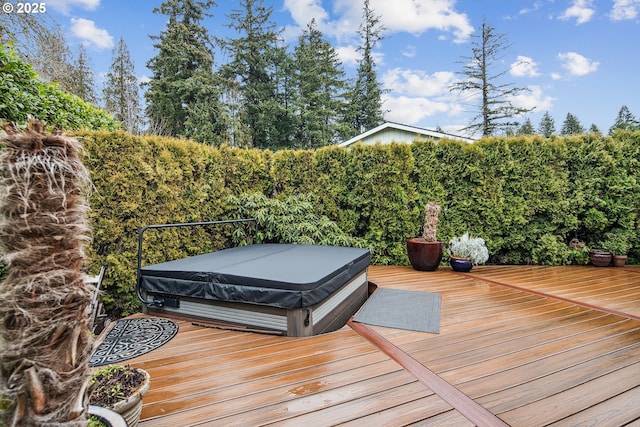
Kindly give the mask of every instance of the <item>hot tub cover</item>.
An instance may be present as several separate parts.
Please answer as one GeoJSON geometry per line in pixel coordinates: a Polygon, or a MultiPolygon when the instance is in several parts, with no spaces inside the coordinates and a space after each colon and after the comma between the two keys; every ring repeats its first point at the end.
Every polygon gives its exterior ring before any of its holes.
{"type": "Polygon", "coordinates": [[[306,308],[321,302],[365,269],[370,263],[369,249],[315,245],[279,244],[258,244],[229,249],[143,267],[140,272],[140,288],[148,293],[223,301],[240,302],[286,308],[306,308]]]}

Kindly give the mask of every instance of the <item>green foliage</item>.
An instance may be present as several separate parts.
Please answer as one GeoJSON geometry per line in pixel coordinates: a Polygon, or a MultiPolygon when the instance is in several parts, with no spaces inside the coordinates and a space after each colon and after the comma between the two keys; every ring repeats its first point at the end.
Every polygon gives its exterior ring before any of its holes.
{"type": "Polygon", "coordinates": [[[381,84],[379,83],[375,67],[374,49],[383,38],[384,27],[372,8],[369,0],[364,0],[362,11],[362,21],[358,30],[361,43],[357,50],[363,55],[358,63],[357,75],[355,85],[347,96],[350,107],[347,113],[347,122],[351,129],[352,134],[357,134],[363,130],[371,129],[381,124],[384,120],[381,97],[383,92],[381,84]]]}
{"type": "Polygon", "coordinates": [[[20,127],[25,127],[29,118],[37,119],[45,122],[49,128],[64,130],[89,129],[94,130],[101,129],[114,130],[119,127],[112,116],[75,96],[61,90],[57,84],[46,83],[40,80],[31,66],[22,61],[11,47],[0,44],[0,120],[16,124],[20,127]]]}
{"type": "Polygon", "coordinates": [[[540,237],[532,251],[532,259],[535,264],[546,265],[566,265],[570,263],[571,251],[561,236],[549,234],[546,234],[540,237]]]}
{"type": "MultiPolygon", "coordinates": [[[[229,203],[234,206],[238,218],[256,218],[258,225],[257,243],[287,243],[310,244],[340,246],[363,247],[363,241],[345,233],[332,221],[325,216],[318,215],[315,211],[309,196],[298,196],[292,195],[282,199],[275,199],[269,198],[262,194],[254,193],[228,197],[229,203]]],[[[247,236],[238,233],[235,237],[241,241],[245,241],[247,236]]]]}
{"type": "Polygon", "coordinates": [[[418,197],[415,188],[415,184],[410,179],[414,164],[410,144],[390,144],[370,146],[359,145],[349,149],[346,168],[345,183],[346,192],[343,196],[342,205],[351,221],[348,228],[343,228],[354,236],[364,238],[368,245],[372,250],[372,259],[378,264],[408,263],[404,239],[417,235],[420,231],[422,206],[414,206],[418,197]],[[417,210],[418,224],[414,225],[417,210]]]}
{"type": "Polygon", "coordinates": [[[117,121],[122,124],[123,129],[133,134],[137,134],[140,132],[142,117],[142,113],[140,105],[139,88],[138,80],[135,74],[135,69],[126,42],[121,37],[116,46],[112,52],[112,61],[109,70],[105,76],[105,83],[103,87],[103,97],[106,110],[112,113],[117,121]]]}
{"type": "Polygon", "coordinates": [[[631,240],[635,235],[633,230],[616,229],[605,233],[602,241],[598,243],[598,248],[610,252],[614,255],[626,255],[631,247],[631,240]]]}
{"type": "Polygon", "coordinates": [[[555,121],[547,110],[543,116],[539,124],[538,133],[542,136],[546,138],[550,138],[556,132],[555,125],[555,121]]]}
{"type": "Polygon", "coordinates": [[[318,29],[313,19],[299,38],[299,42],[295,49],[294,55],[297,72],[295,77],[297,86],[298,96],[294,98],[294,103],[298,112],[295,140],[297,146],[307,148],[318,147],[339,142],[340,136],[340,123],[346,107],[343,95],[346,85],[344,73],[336,51],[328,41],[324,40],[322,33],[318,29]]]}
{"type": "Polygon", "coordinates": [[[227,81],[227,86],[238,91],[239,99],[237,107],[239,121],[248,134],[248,141],[251,146],[259,148],[277,148],[288,139],[281,125],[289,126],[289,119],[283,103],[278,102],[282,95],[279,91],[279,86],[286,77],[278,74],[279,62],[284,56],[283,47],[278,47],[279,37],[271,17],[273,6],[264,6],[264,0],[241,0],[239,4],[240,10],[233,10],[229,17],[231,22],[228,26],[238,32],[238,37],[225,40],[224,45],[228,50],[231,61],[222,67],[220,73],[227,81]]]}
{"type": "Polygon", "coordinates": [[[218,80],[213,72],[214,57],[212,43],[205,27],[200,22],[208,15],[207,10],[216,4],[211,0],[192,1],[176,0],[166,0],[153,12],[167,16],[167,23],[164,31],[158,36],[151,37],[158,41],[154,46],[159,52],[146,64],[152,73],[145,96],[147,101],[147,111],[153,131],[159,134],[177,137],[187,137],[200,142],[212,145],[219,145],[227,139],[226,130],[227,120],[225,111],[220,101],[221,91],[218,80]]]}
{"type": "Polygon", "coordinates": [[[568,113],[563,123],[560,133],[562,135],[566,135],[579,134],[586,133],[584,128],[577,117],[570,113],[568,113]]]}
{"type": "MultiPolygon", "coordinates": [[[[88,251],[92,272],[106,263],[109,267],[104,283],[108,308],[114,315],[127,314],[141,309],[134,294],[138,232],[144,225],[258,217],[261,242],[273,241],[330,244],[369,247],[375,264],[408,264],[404,239],[420,235],[425,203],[434,200],[443,206],[438,226],[439,240],[447,241],[466,232],[484,237],[493,263],[586,264],[587,248],[573,249],[565,243],[575,238],[595,248],[616,233],[624,233],[630,263],[640,263],[640,239],[638,235],[640,196],[640,132],[618,131],[612,137],[592,134],[547,139],[537,136],[486,138],[474,144],[446,140],[344,148],[330,145],[316,150],[285,150],[276,152],[225,147],[215,148],[184,140],[155,137],[136,137],[123,132],[78,132],[85,149],[84,162],[90,171],[96,189],[90,197],[94,241],[88,251]]],[[[144,233],[144,264],[153,263],[246,243],[253,231],[224,226],[193,229],[171,229],[144,233]]]]}

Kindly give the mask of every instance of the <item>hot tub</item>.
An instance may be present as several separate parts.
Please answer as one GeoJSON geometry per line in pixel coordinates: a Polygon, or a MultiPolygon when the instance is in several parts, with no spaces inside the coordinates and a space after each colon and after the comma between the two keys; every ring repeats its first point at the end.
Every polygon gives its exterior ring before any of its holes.
{"type": "Polygon", "coordinates": [[[142,267],[138,274],[138,291],[148,313],[182,318],[207,325],[226,327],[291,336],[309,336],[340,329],[368,298],[367,268],[370,262],[369,249],[315,245],[279,244],[253,244],[142,267]]]}

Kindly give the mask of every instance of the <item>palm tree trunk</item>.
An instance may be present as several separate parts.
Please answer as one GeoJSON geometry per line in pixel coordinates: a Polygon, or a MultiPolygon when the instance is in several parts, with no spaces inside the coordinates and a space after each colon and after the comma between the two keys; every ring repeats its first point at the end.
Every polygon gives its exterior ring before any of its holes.
{"type": "Polygon", "coordinates": [[[42,123],[32,122],[27,131],[21,132],[7,128],[0,160],[2,184],[0,236],[4,258],[9,274],[0,287],[0,406],[6,426],[86,426],[87,386],[90,375],[88,364],[93,342],[90,332],[89,316],[91,292],[84,280],[83,271],[84,254],[83,247],[90,237],[86,216],[87,206],[85,196],[90,184],[89,174],[79,159],[81,146],[75,139],[59,134],[46,134],[42,123]]]}

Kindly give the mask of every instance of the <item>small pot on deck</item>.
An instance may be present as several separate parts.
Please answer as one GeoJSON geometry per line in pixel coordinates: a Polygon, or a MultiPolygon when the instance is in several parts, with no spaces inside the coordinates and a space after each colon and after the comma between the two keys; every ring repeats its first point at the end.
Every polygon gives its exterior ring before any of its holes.
{"type": "Polygon", "coordinates": [[[457,272],[468,272],[472,270],[473,264],[471,258],[463,258],[452,256],[450,256],[450,264],[453,270],[457,272]]]}
{"type": "Polygon", "coordinates": [[[628,256],[626,255],[614,255],[612,259],[612,265],[615,267],[623,267],[626,263],[628,256]]]}
{"type": "Polygon", "coordinates": [[[589,258],[592,264],[597,267],[605,267],[610,265],[612,258],[611,252],[595,249],[591,249],[589,253],[589,258]]]}

